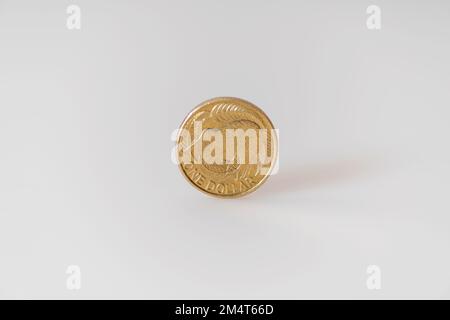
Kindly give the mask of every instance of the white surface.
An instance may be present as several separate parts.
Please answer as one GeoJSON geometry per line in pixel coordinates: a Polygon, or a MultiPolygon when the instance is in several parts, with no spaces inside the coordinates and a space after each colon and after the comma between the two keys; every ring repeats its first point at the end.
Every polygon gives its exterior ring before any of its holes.
{"type": "Polygon", "coordinates": [[[373,32],[366,28],[366,9],[370,2],[350,1],[75,1],[82,9],[82,30],[66,30],[66,1],[0,1],[0,298],[419,298],[450,298],[450,203],[449,103],[450,9],[448,1],[376,1],[382,10],[382,30],[373,32]],[[235,96],[247,99],[263,108],[280,130],[281,142],[280,172],[255,193],[245,198],[234,200],[210,199],[190,186],[170,160],[170,134],[195,105],[214,96],[235,96]],[[366,266],[377,264],[382,270],[382,290],[371,291],[366,288],[366,266]],[[82,290],[66,290],[67,266],[79,264],[82,274],[82,290]]]}

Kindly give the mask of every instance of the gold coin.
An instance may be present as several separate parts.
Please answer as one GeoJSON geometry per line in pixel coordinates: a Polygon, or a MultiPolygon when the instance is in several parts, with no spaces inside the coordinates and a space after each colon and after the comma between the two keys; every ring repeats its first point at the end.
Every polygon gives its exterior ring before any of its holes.
{"type": "Polygon", "coordinates": [[[273,125],[268,117],[261,109],[249,102],[238,98],[226,97],[219,97],[204,102],[190,112],[182,124],[177,139],[178,162],[182,173],[197,189],[210,195],[225,198],[233,198],[242,196],[252,192],[262,185],[273,171],[277,160],[277,135],[273,125]]]}

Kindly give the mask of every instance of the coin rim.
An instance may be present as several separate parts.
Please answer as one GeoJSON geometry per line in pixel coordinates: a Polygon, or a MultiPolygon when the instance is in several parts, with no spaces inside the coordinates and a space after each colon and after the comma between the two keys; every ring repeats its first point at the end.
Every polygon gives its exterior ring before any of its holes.
{"type": "MultiPolygon", "coordinates": [[[[197,185],[190,179],[185,171],[182,166],[179,155],[177,151],[178,167],[187,181],[197,189],[203,193],[216,198],[231,199],[240,198],[254,192],[258,189],[265,183],[273,169],[275,164],[278,160],[278,151],[275,155],[274,161],[272,161],[271,166],[267,175],[257,184],[251,188],[241,193],[237,194],[228,195],[222,194],[218,194],[206,191],[197,185]]],[[[209,99],[204,101],[195,107],[184,119],[181,124],[179,128],[182,129],[190,118],[201,108],[210,103],[221,100],[237,100],[245,104],[249,104],[262,114],[267,120],[271,127],[271,129],[275,129],[275,128],[271,120],[263,110],[254,104],[247,100],[240,98],[226,96],[209,99]]],[[[178,151],[178,147],[181,137],[181,129],[178,133],[176,141],[176,147],[178,151]]],[[[277,148],[278,150],[278,139],[276,135],[274,137],[277,148]]]]}

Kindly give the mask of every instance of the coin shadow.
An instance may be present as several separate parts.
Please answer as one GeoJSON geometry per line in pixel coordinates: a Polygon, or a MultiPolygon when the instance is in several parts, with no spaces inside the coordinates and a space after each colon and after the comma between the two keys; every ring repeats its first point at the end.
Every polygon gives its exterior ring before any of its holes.
{"type": "Polygon", "coordinates": [[[302,190],[309,190],[323,188],[346,183],[355,180],[364,178],[379,173],[382,168],[378,157],[350,157],[324,161],[316,163],[298,165],[280,169],[278,173],[270,177],[266,184],[256,193],[258,197],[265,197],[277,194],[285,194],[302,190]]]}

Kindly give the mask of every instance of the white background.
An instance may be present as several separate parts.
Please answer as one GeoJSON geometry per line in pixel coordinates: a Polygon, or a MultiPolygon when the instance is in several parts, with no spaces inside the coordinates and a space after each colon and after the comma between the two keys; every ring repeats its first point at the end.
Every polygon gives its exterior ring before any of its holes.
{"type": "Polygon", "coordinates": [[[0,298],[145,298],[266,298],[450,298],[450,161],[449,139],[450,97],[450,6],[448,1],[236,1],[85,1],[0,1],[0,298]],[[280,171],[251,196],[234,200],[211,199],[190,186],[169,158],[173,143],[169,137],[193,106],[215,96],[235,96],[249,100],[264,109],[280,132],[280,171]],[[81,6],[82,30],[66,29],[66,7],[72,3],[81,6]],[[367,7],[374,3],[382,9],[382,28],[378,31],[366,29],[367,7]],[[82,276],[81,290],[66,289],[67,266],[79,265],[82,276]],[[367,290],[367,266],[378,265],[381,269],[381,290],[367,290]]]}

